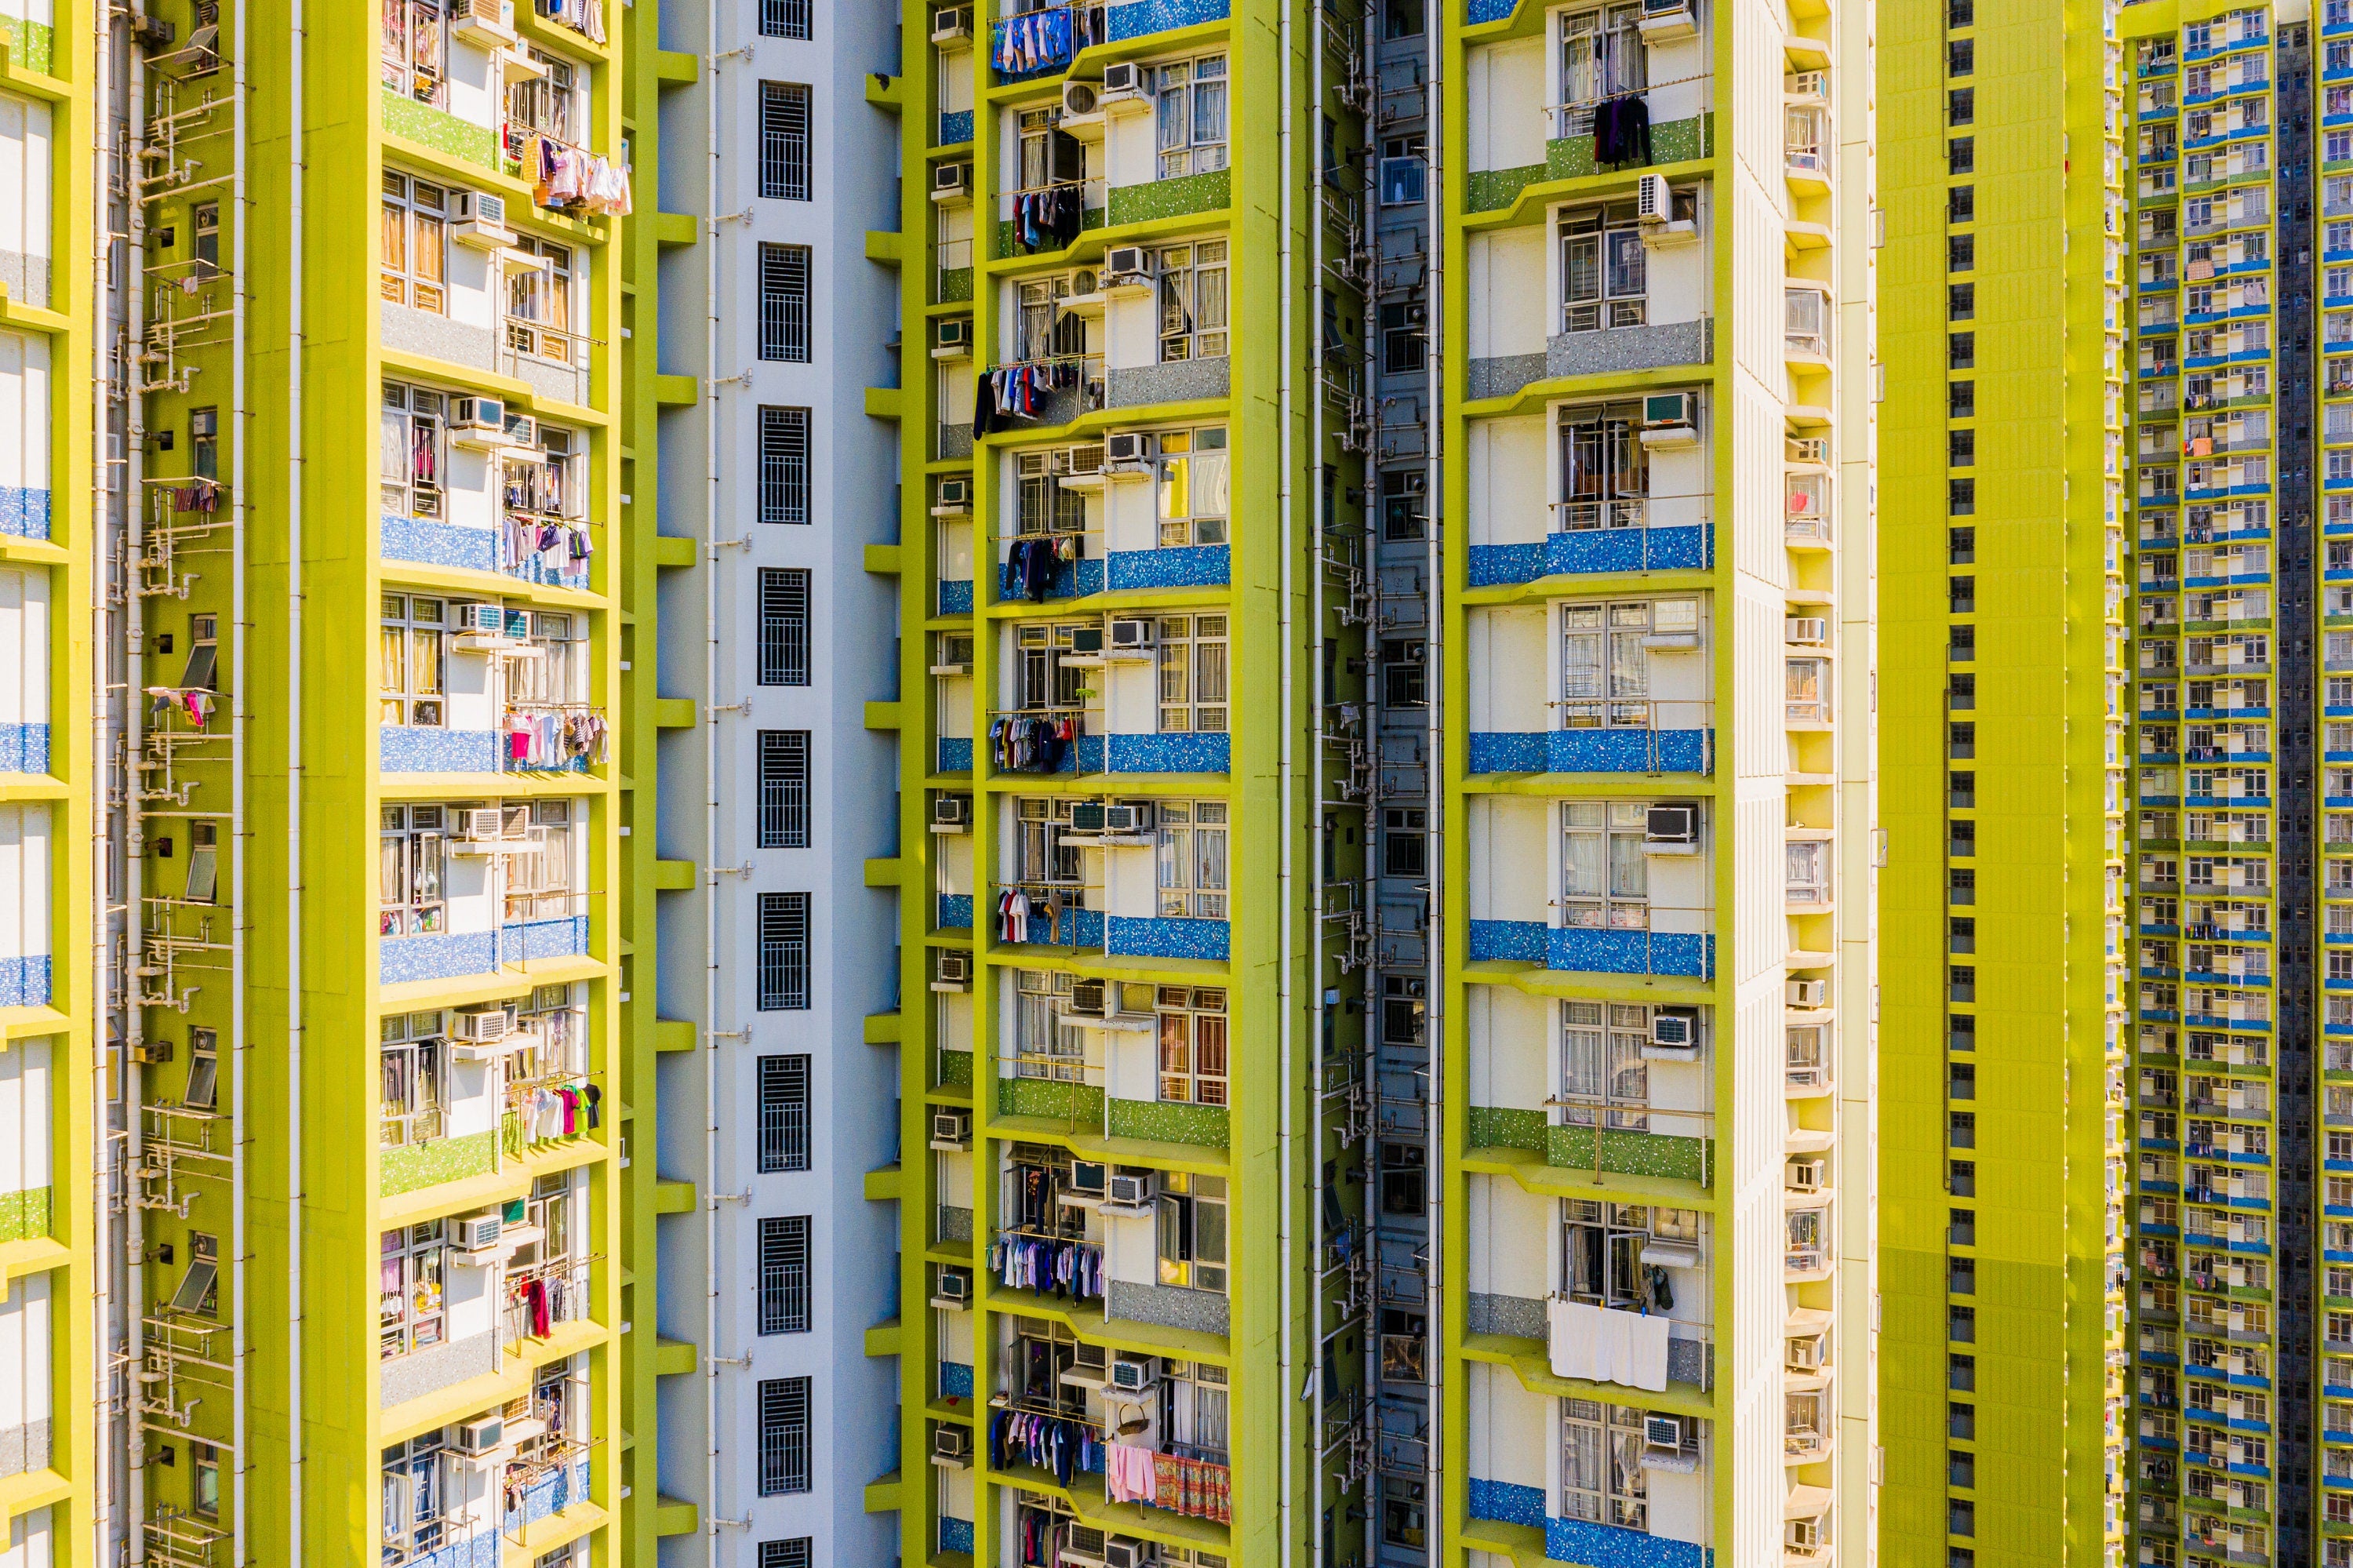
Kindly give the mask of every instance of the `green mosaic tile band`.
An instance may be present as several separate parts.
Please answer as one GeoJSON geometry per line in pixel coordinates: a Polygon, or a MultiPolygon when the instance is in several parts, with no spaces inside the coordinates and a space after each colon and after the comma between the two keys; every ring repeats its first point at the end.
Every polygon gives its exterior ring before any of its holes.
{"type": "Polygon", "coordinates": [[[1100,1128],[1103,1119],[1103,1091],[1097,1086],[1057,1081],[1018,1077],[999,1080],[998,1115],[1071,1119],[1082,1128],[1100,1128]]]}
{"type": "Polygon", "coordinates": [[[13,65],[45,74],[54,74],[54,32],[51,25],[9,18],[3,24],[13,31],[10,53],[13,65]]]}
{"type": "MultiPolygon", "coordinates": [[[[1020,255],[1048,255],[1049,251],[1023,252],[1018,250],[1014,225],[1009,221],[999,221],[997,227],[997,238],[992,256],[1000,259],[1011,258],[1020,255]]],[[[1105,212],[1104,208],[1083,208],[1082,228],[1085,231],[1099,229],[1105,226],[1105,212]]]]}
{"type": "Polygon", "coordinates": [[[1174,1103],[1146,1102],[1113,1098],[1110,1109],[1110,1132],[1114,1137],[1153,1140],[1215,1148],[1226,1148],[1229,1142],[1229,1113],[1226,1107],[1174,1103]]]}
{"type": "Polygon", "coordinates": [[[1109,194],[1109,222],[1113,226],[1224,209],[1230,205],[1230,170],[1219,171],[1131,186],[1113,187],[1109,194]]]}
{"type": "Polygon", "coordinates": [[[388,1198],[435,1185],[490,1172],[495,1168],[498,1133],[487,1131],[385,1150],[382,1157],[380,1195],[388,1198]]]}
{"type": "Polygon", "coordinates": [[[1473,1107],[1469,1110],[1468,1133],[1471,1148],[1516,1149],[1541,1155],[1546,1150],[1546,1119],[1544,1112],[1496,1107],[1473,1107]]]}
{"type": "Polygon", "coordinates": [[[387,89],[380,89],[384,131],[491,170],[499,167],[498,141],[491,128],[475,125],[387,89]]]}
{"type": "MultiPolygon", "coordinates": [[[[1468,177],[1467,209],[1472,213],[1502,210],[1510,207],[1525,187],[1534,183],[1589,175],[1598,172],[1592,157],[1593,138],[1589,135],[1549,141],[1545,164],[1472,173],[1468,177]]],[[[1712,144],[1712,115],[1701,115],[1680,121],[1657,123],[1651,129],[1652,163],[1660,164],[1694,161],[1707,156],[1712,144]]]]}
{"type": "Polygon", "coordinates": [[[972,1053],[943,1050],[939,1054],[939,1083],[941,1086],[955,1086],[969,1088],[973,1082],[973,1068],[974,1057],[972,1053]]]}
{"type": "MultiPolygon", "coordinates": [[[[1607,1172],[1694,1181],[1704,1186],[1710,1184],[1713,1144],[1708,1140],[1639,1132],[1609,1131],[1603,1134],[1599,1169],[1607,1172]]],[[[1595,1169],[1594,1128],[1557,1126],[1547,1128],[1546,1164],[1559,1169],[1595,1169]]]]}
{"type": "Polygon", "coordinates": [[[939,274],[937,303],[970,302],[974,297],[974,271],[970,267],[945,270],[939,274]]]}
{"type": "Polygon", "coordinates": [[[46,1186],[0,1193],[0,1243],[42,1238],[50,1234],[52,1205],[52,1189],[46,1186]]]}

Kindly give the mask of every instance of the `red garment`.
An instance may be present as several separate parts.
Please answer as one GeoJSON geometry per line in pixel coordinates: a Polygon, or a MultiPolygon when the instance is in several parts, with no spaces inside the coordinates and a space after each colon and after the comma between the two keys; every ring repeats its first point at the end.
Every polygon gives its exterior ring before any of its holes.
{"type": "Polygon", "coordinates": [[[530,1314],[533,1337],[543,1339],[549,1336],[552,1324],[546,1287],[541,1279],[533,1278],[525,1282],[523,1288],[525,1303],[530,1314]]]}
{"type": "Polygon", "coordinates": [[[577,1090],[568,1086],[558,1089],[557,1093],[563,1104],[563,1133],[567,1136],[575,1134],[577,1130],[576,1119],[580,1101],[577,1090]]]}

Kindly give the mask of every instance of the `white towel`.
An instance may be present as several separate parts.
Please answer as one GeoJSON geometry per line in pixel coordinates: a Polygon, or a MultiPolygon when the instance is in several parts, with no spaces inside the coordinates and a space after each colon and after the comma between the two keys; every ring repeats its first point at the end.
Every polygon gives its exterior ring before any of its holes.
{"type": "Polygon", "coordinates": [[[1662,1393],[1667,1385],[1667,1362],[1670,1319],[1662,1315],[1646,1315],[1555,1298],[1547,1302],[1548,1361],[1554,1376],[1609,1383],[1662,1393]]]}
{"type": "Polygon", "coordinates": [[[1670,1319],[1662,1315],[1642,1315],[1620,1312],[1612,1315],[1628,1320],[1628,1357],[1624,1374],[1616,1379],[1622,1384],[1652,1392],[1662,1392],[1666,1388],[1670,1319]]]}

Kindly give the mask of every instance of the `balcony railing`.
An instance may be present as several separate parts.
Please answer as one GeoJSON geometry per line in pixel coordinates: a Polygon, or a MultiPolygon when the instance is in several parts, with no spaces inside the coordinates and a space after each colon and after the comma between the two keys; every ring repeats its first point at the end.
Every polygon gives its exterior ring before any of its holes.
{"type": "Polygon", "coordinates": [[[506,705],[497,758],[501,772],[587,771],[592,766],[603,766],[609,760],[609,734],[603,707],[588,704],[511,700],[506,705]]]}

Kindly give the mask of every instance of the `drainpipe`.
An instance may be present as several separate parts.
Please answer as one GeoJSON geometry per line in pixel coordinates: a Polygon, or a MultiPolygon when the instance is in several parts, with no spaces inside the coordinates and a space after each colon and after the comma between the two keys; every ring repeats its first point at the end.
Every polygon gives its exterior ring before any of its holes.
{"type": "MultiPolygon", "coordinates": [[[[304,690],[305,314],[305,197],[307,39],[304,0],[289,0],[292,60],[289,90],[289,143],[288,508],[286,805],[289,838],[286,895],[288,991],[287,1045],[288,1276],[290,1330],[288,1344],[288,1563],[300,1568],[304,1561],[306,1441],[304,1398],[304,1086],[305,1006],[303,863],[304,690]]],[[[240,138],[237,216],[239,265],[245,254],[244,146],[240,138]]],[[[243,62],[246,7],[239,5],[237,57],[243,62]]],[[[243,354],[237,358],[237,407],[243,408],[243,354]]],[[[237,460],[242,483],[244,440],[240,430],[237,460]]],[[[239,610],[238,635],[242,641],[244,614],[239,610]]]]}
{"type": "MultiPolygon", "coordinates": [[[[1280,101],[1280,673],[1282,683],[1279,774],[1279,945],[1277,957],[1279,1075],[1280,1381],[1280,1562],[1287,1568],[1294,1562],[1294,1516],[1296,1332],[1295,1309],[1297,1242],[1295,1211],[1296,1074],[1293,953],[1294,921],[1294,635],[1293,604],[1296,541],[1294,453],[1295,243],[1293,228],[1296,202],[1294,3],[1281,5],[1279,63],[1282,73],[1280,101]]],[[[1313,1395],[1312,1383],[1300,1393],[1313,1395]]]]}
{"type": "Polygon", "coordinates": [[[1445,743],[1446,673],[1444,639],[1449,606],[1444,589],[1442,462],[1445,429],[1445,244],[1450,232],[1443,215],[1444,142],[1443,74],[1450,30],[1439,26],[1433,12],[1429,31],[1425,195],[1429,232],[1428,394],[1429,459],[1424,498],[1427,514],[1425,577],[1430,604],[1425,649],[1428,730],[1427,820],[1430,902],[1426,926],[1425,1039],[1428,1053],[1425,1179],[1428,1247],[1425,1340],[1440,1351],[1427,1357],[1426,1520],[1440,1521],[1431,1538],[1441,1539],[1452,1529],[1442,1488],[1444,1470],[1447,1269],[1445,1242],[1447,941],[1446,807],[1451,782],[1445,743]]]}
{"type": "MultiPolygon", "coordinates": [[[[133,356],[143,331],[144,293],[142,283],[147,210],[136,183],[144,164],[145,54],[134,45],[127,50],[128,81],[124,113],[131,143],[123,164],[129,235],[119,294],[123,349],[109,373],[119,386],[124,414],[121,567],[125,668],[121,758],[124,961],[121,972],[122,1033],[120,1060],[125,1136],[122,1157],[124,1216],[123,1339],[128,1368],[124,1391],[125,1531],[128,1561],[134,1565],[144,1562],[146,1442],[135,1411],[138,1372],[143,1363],[146,1283],[144,1216],[131,1175],[143,1160],[143,1073],[132,1058],[145,1038],[137,975],[143,960],[142,903],[144,893],[143,811],[136,763],[144,747],[145,599],[139,592],[136,562],[143,555],[145,404],[137,393],[133,356]]],[[[111,345],[100,342],[97,350],[103,357],[111,345]]]]}
{"type": "MultiPolygon", "coordinates": [[[[115,1425],[109,1368],[114,1342],[112,1318],[117,1306],[111,1183],[128,1179],[111,1130],[108,1049],[113,1016],[107,1003],[111,955],[106,899],[113,817],[107,779],[114,726],[104,700],[92,703],[90,797],[92,832],[90,857],[91,1130],[95,1155],[92,1272],[94,1445],[92,1538],[96,1562],[119,1562],[112,1464],[115,1425]]],[[[107,261],[113,244],[106,197],[121,158],[112,84],[114,16],[109,8],[96,17],[91,272],[96,321],[91,341],[91,558],[92,675],[102,690],[116,624],[107,588],[119,542],[111,496],[115,477],[106,449],[111,387],[111,334],[119,319],[107,261]]],[[[125,1052],[120,1079],[126,1085],[137,1073],[125,1052]]],[[[125,1390],[136,1385],[126,1373],[125,1390]]]]}
{"type": "MultiPolygon", "coordinates": [[[[1308,718],[1314,736],[1308,768],[1311,807],[1309,832],[1316,836],[1317,851],[1310,857],[1309,890],[1314,907],[1309,922],[1308,970],[1313,1026],[1307,1048],[1315,1057],[1309,1074],[1309,1287],[1307,1349],[1313,1361],[1306,1376],[1315,1393],[1308,1403],[1309,1443],[1314,1459],[1309,1470],[1306,1520],[1310,1564],[1322,1568],[1324,1534],[1320,1528],[1324,1475],[1324,1364],[1325,1256],[1321,1231],[1325,1196],[1324,1106],[1322,1052],[1324,1027],[1323,827],[1323,726],[1324,696],[1322,657],[1325,485],[1324,450],[1326,376],[1321,334],[1325,252],[1324,209],[1329,171],[1325,169],[1319,127],[1314,167],[1316,192],[1309,206],[1311,278],[1317,294],[1309,323],[1313,373],[1308,409],[1311,509],[1308,534],[1316,564],[1310,575],[1311,613],[1307,628],[1318,649],[1311,665],[1308,718]]],[[[1320,32],[1312,49],[1310,103],[1320,117],[1324,101],[1326,52],[1320,32]]],[[[1282,608],[1287,618],[1293,604],[1293,510],[1286,503],[1282,608]]],[[[1286,711],[1294,693],[1294,634],[1286,621],[1282,648],[1286,711]]],[[[1284,731],[1286,778],[1282,795],[1286,811],[1290,809],[1289,747],[1298,724],[1287,721],[1284,731]]],[[[1286,877],[1295,827],[1286,819],[1283,832],[1286,877]]],[[[1287,971],[1291,944],[1286,930],[1282,949],[1287,971]]],[[[1286,84],[1291,78],[1288,49],[1284,53],[1286,84]]],[[[1283,906],[1288,919],[1291,902],[1287,892],[1283,906]]],[[[1286,1179],[1285,1202],[1293,1189],[1286,1179]]],[[[1286,1107],[1293,1091],[1285,1089],[1286,1107]]],[[[1288,1041],[1283,1060],[1290,1062],[1288,1041]]]]}
{"type": "Polygon", "coordinates": [[[722,938],[718,885],[720,831],[719,774],[720,756],[716,705],[720,644],[719,574],[722,505],[717,366],[720,344],[721,127],[718,71],[722,41],[719,0],[705,0],[707,74],[704,82],[706,217],[704,370],[705,545],[703,696],[703,898],[705,963],[703,995],[703,1234],[705,1300],[703,1320],[705,1457],[704,1558],[708,1568],[718,1568],[721,1517],[718,1345],[720,1330],[719,1221],[719,958],[722,938]]]}

